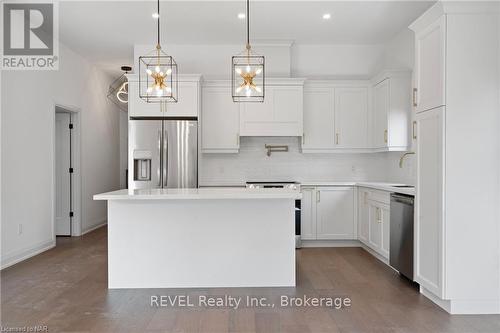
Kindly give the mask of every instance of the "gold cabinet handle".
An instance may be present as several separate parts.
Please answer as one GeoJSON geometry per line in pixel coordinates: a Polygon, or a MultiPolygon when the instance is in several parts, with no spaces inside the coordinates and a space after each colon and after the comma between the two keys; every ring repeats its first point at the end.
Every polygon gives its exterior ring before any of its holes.
{"type": "Polygon", "coordinates": [[[303,133],[302,138],[302,144],[305,144],[305,133],[303,133]]]}
{"type": "Polygon", "coordinates": [[[316,199],[318,203],[319,203],[321,199],[320,192],[318,189],[316,192],[316,199]]]}
{"type": "Polygon", "coordinates": [[[417,139],[416,131],[416,127],[417,123],[416,121],[413,121],[412,126],[412,136],[414,140],[417,139]]]}
{"type": "Polygon", "coordinates": [[[339,133],[336,133],[336,145],[340,144],[339,143],[339,133]]]}
{"type": "Polygon", "coordinates": [[[413,88],[413,106],[416,107],[417,107],[417,102],[418,90],[417,88],[413,88]]]}
{"type": "Polygon", "coordinates": [[[386,130],[388,129],[384,130],[384,142],[387,143],[388,143],[388,130],[386,130]]]}

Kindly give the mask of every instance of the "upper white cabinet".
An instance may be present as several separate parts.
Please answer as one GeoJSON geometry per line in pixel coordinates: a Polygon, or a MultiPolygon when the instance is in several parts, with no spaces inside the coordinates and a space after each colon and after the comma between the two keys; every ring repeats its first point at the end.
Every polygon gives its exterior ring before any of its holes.
{"type": "Polygon", "coordinates": [[[367,150],[368,146],[369,101],[370,89],[367,81],[308,81],[304,91],[304,133],[302,139],[302,151],[305,153],[309,152],[313,153],[367,150]]]}
{"type": "Polygon", "coordinates": [[[368,148],[368,88],[364,87],[353,87],[349,88],[335,88],[335,139],[336,147],[341,148],[368,148]]]}
{"type": "Polygon", "coordinates": [[[432,23],[415,33],[415,77],[414,75],[415,86],[413,92],[413,102],[416,112],[420,112],[445,105],[445,47],[446,25],[446,16],[444,15],[432,23]]]}
{"type": "Polygon", "coordinates": [[[314,87],[307,87],[304,92],[304,132],[302,138],[302,149],[304,153],[311,150],[329,150],[335,148],[335,135],[334,90],[330,88],[314,87]]]}
{"type": "Polygon", "coordinates": [[[202,139],[201,140],[201,148],[203,153],[237,153],[239,149],[239,117],[240,103],[234,103],[230,94],[230,82],[224,81],[219,82],[215,81],[204,82],[202,90],[202,105],[201,128],[202,139]]]}
{"type": "Polygon", "coordinates": [[[198,117],[200,108],[200,75],[185,75],[179,76],[178,89],[178,103],[164,103],[163,107],[158,103],[147,103],[139,97],[139,86],[138,75],[132,74],[127,75],[129,81],[128,90],[128,99],[129,117],[198,117]]]}
{"type": "Polygon", "coordinates": [[[270,79],[266,81],[265,94],[265,98],[263,103],[241,103],[240,116],[240,136],[302,136],[303,130],[303,79],[270,79]]]}
{"type": "Polygon", "coordinates": [[[377,151],[403,151],[407,150],[410,144],[411,100],[411,73],[407,71],[385,71],[376,76],[374,80],[373,91],[372,133],[372,147],[377,151]]]}

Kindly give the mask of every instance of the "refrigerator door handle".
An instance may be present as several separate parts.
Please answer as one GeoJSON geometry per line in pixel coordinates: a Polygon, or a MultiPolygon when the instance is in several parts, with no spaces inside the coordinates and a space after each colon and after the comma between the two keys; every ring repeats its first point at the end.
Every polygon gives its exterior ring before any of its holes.
{"type": "Polygon", "coordinates": [[[158,130],[158,155],[160,159],[160,161],[157,168],[158,187],[161,187],[162,182],[161,175],[161,170],[160,172],[161,164],[161,148],[162,150],[161,141],[161,130],[158,130]]]}
{"type": "Polygon", "coordinates": [[[167,169],[168,171],[168,132],[166,131],[164,131],[164,144],[163,148],[164,150],[163,169],[163,187],[167,188],[168,175],[167,169]]]}

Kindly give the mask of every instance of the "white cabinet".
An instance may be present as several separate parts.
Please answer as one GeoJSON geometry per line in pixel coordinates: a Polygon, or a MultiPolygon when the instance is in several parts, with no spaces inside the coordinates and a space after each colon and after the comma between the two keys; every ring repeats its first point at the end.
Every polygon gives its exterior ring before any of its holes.
{"type": "Polygon", "coordinates": [[[358,192],[358,239],[366,245],[368,245],[369,229],[369,211],[368,196],[369,192],[364,189],[359,189],[358,192]]]}
{"type": "Polygon", "coordinates": [[[354,201],[354,189],[350,187],[326,187],[317,189],[317,218],[316,216],[317,239],[333,240],[340,239],[355,239],[355,224],[354,201]]]}
{"type": "Polygon", "coordinates": [[[312,240],[316,239],[316,201],[316,192],[314,188],[306,188],[304,186],[301,190],[302,194],[301,207],[301,240],[312,240]]]}
{"type": "Polygon", "coordinates": [[[498,120],[500,82],[498,78],[500,32],[498,28],[500,23],[498,3],[438,1],[409,27],[415,32],[416,46],[415,55],[416,63],[415,82],[417,90],[416,125],[416,154],[417,162],[415,240],[415,279],[420,284],[422,293],[452,313],[498,313],[500,272],[498,268],[499,256],[498,205],[500,198],[497,181],[500,177],[500,161],[498,157],[498,147],[500,127],[498,120]]]}
{"type": "Polygon", "coordinates": [[[312,87],[304,90],[304,132],[302,138],[302,151],[305,152],[312,150],[329,150],[335,148],[335,133],[334,90],[330,88],[312,87]]]}
{"type": "Polygon", "coordinates": [[[373,94],[372,129],[372,147],[377,151],[406,151],[410,144],[411,101],[411,73],[407,71],[386,71],[381,73],[374,79],[373,94]]]}
{"type": "Polygon", "coordinates": [[[188,75],[179,77],[178,88],[178,103],[147,103],[139,97],[139,84],[137,75],[132,74],[128,75],[129,83],[128,89],[129,93],[128,97],[129,103],[129,117],[196,117],[199,115],[200,103],[200,75],[188,75]]]}
{"type": "Polygon", "coordinates": [[[302,211],[301,220],[301,239],[306,240],[354,240],[357,236],[357,231],[355,201],[355,191],[353,187],[320,187],[302,188],[303,197],[301,207],[302,211]]]}
{"type": "Polygon", "coordinates": [[[337,148],[367,148],[368,134],[368,89],[364,87],[357,88],[354,87],[350,88],[335,88],[335,143],[337,148]]]}
{"type": "Polygon", "coordinates": [[[444,106],[417,114],[416,118],[417,124],[417,189],[415,234],[416,250],[415,280],[420,284],[437,295],[443,295],[443,278],[441,270],[443,263],[443,219],[444,215],[442,194],[444,189],[443,179],[444,129],[444,106]]]}
{"type": "Polygon", "coordinates": [[[203,153],[237,153],[239,149],[239,111],[240,103],[233,103],[231,95],[227,93],[230,89],[230,84],[219,84],[216,82],[205,82],[202,91],[202,106],[201,129],[202,136],[201,143],[201,148],[203,153]]]}
{"type": "Polygon", "coordinates": [[[369,146],[368,142],[369,120],[369,101],[370,89],[367,81],[314,81],[308,81],[304,93],[304,131],[302,139],[302,152],[307,153],[350,152],[366,151],[369,146]]]}
{"type": "Polygon", "coordinates": [[[303,130],[303,80],[299,79],[283,79],[281,80],[268,80],[265,90],[265,98],[263,103],[241,103],[240,124],[240,136],[302,136],[303,130]]]}
{"type": "Polygon", "coordinates": [[[384,259],[389,259],[390,231],[390,193],[388,192],[364,188],[358,190],[359,195],[358,202],[358,239],[372,250],[381,255],[384,259]]]}
{"type": "Polygon", "coordinates": [[[413,101],[416,112],[420,112],[445,105],[445,49],[446,27],[446,18],[444,15],[425,28],[415,33],[415,86],[413,94],[413,101]]]}

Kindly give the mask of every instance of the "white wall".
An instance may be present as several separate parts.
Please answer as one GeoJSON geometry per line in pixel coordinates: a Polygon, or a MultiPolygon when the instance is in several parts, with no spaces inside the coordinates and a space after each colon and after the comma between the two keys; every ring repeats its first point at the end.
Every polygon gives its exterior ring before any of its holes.
{"type": "Polygon", "coordinates": [[[339,78],[366,79],[371,77],[374,73],[383,53],[384,47],[381,45],[293,45],[291,52],[291,56],[292,76],[323,79],[332,78],[339,78]]]}
{"type": "Polygon", "coordinates": [[[106,207],[104,202],[95,202],[91,199],[93,194],[119,188],[119,181],[117,171],[119,167],[119,143],[118,122],[119,112],[112,103],[107,100],[106,95],[110,79],[84,59],[64,46],[60,44],[60,69],[56,71],[3,71],[1,79],[1,178],[2,182],[1,193],[1,266],[4,267],[54,245],[53,218],[54,196],[53,190],[54,130],[54,104],[80,109],[82,126],[81,130],[82,230],[86,231],[104,222],[106,217],[106,207]],[[22,224],[23,234],[18,234],[18,224],[22,224]]]}

